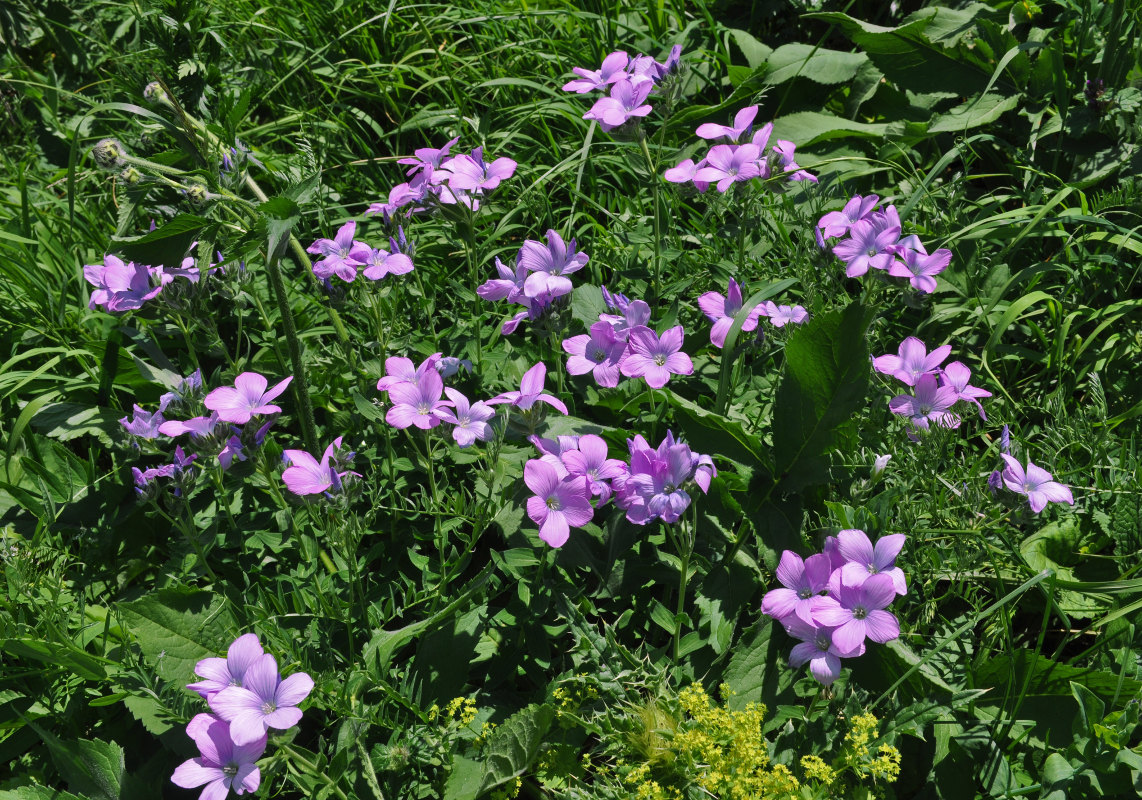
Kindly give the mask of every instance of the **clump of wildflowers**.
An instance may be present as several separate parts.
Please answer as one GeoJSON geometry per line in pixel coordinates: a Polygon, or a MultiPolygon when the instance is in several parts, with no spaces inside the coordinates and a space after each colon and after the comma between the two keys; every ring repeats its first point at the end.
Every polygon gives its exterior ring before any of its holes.
{"type": "Polygon", "coordinates": [[[717,473],[710,456],[694,453],[686,443],[676,442],[670,431],[657,448],[652,448],[640,434],[627,441],[630,459],[626,474],[613,480],[616,506],[626,511],[627,520],[643,526],[658,518],[667,523],[677,522],[692,500],[686,488],[696,486],[705,494],[708,490],[712,479],[717,473]]]}
{"type": "Polygon", "coordinates": [[[1031,510],[1035,513],[1041,512],[1049,502],[1074,504],[1073,495],[1068,487],[1053,480],[1053,476],[1029,460],[1025,469],[1012,455],[1004,453],[1000,455],[1006,465],[1001,475],[1003,483],[1010,491],[1026,496],[1031,510]]]}
{"type": "Polygon", "coordinates": [[[260,773],[256,763],[267,747],[269,728],[286,729],[298,724],[303,714],[297,706],[310,694],[314,684],[308,673],[296,673],[283,680],[278,672],[276,659],[265,652],[256,634],[243,634],[230,645],[226,658],[207,658],[196,663],[195,672],[202,680],[186,687],[201,696],[210,706],[212,714],[198,714],[187,727],[187,734],[196,742],[200,755],[181,764],[172,775],[171,781],[182,788],[206,787],[200,795],[201,800],[223,800],[231,789],[238,795],[255,792],[260,784],[260,773]]]}
{"type": "Polygon", "coordinates": [[[289,376],[267,390],[268,380],[257,372],[244,372],[237,376],[233,387],[219,387],[206,396],[204,404],[207,408],[218,413],[220,420],[241,424],[248,423],[253,415],[263,415],[281,412],[281,407],[269,403],[283,392],[292,380],[294,376],[289,376]]]}
{"type": "Polygon", "coordinates": [[[913,394],[900,394],[890,400],[889,407],[892,412],[908,418],[914,429],[927,430],[932,423],[947,428],[957,428],[961,423],[961,417],[952,410],[956,403],[963,401],[975,404],[982,419],[987,418],[979,399],[992,396],[990,391],[970,385],[971,371],[965,364],[955,361],[942,368],[941,364],[951,353],[951,345],[943,345],[928,353],[925,343],[915,337],[908,337],[900,344],[897,355],[887,354],[873,358],[874,370],[890,375],[913,389],[913,394]]]}
{"type": "Polygon", "coordinates": [[[282,478],[288,490],[297,495],[328,494],[341,491],[343,487],[343,479],[349,475],[360,477],[359,473],[353,472],[346,468],[351,462],[354,454],[350,452],[342,452],[342,437],[337,437],[325,450],[319,463],[313,455],[303,450],[283,450],[283,458],[289,465],[282,474],[282,478]]]}
{"type": "Polygon", "coordinates": [[[865,651],[865,640],[882,643],[899,637],[899,622],[886,608],[898,596],[907,593],[905,577],[895,561],[906,539],[902,533],[881,537],[874,545],[862,530],[845,530],[826,540],[825,552],[803,560],[790,550],[783,553],[776,573],[782,588],[770,590],[763,599],[762,611],[782,624],[789,634],[802,641],[793,648],[789,664],[795,668],[809,663],[811,674],[824,685],[831,684],[840,674],[840,659],[861,656],[865,651]]]}

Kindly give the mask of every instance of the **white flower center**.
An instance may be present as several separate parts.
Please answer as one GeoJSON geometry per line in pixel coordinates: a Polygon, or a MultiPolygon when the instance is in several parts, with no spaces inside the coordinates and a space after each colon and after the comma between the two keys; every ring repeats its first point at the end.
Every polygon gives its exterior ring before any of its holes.
{"type": "Polygon", "coordinates": [[[658,366],[664,366],[666,360],[666,356],[662,354],[658,354],[654,356],[654,364],[658,366]]]}
{"type": "Polygon", "coordinates": [[[561,509],[561,504],[560,499],[556,496],[552,496],[546,499],[546,505],[549,509],[557,511],[561,509]]]}

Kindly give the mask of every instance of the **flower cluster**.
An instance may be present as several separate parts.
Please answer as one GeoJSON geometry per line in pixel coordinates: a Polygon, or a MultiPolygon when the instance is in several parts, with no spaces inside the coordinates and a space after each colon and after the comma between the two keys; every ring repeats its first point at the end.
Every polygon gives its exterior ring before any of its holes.
{"type": "Polygon", "coordinates": [[[628,440],[629,463],[624,474],[615,478],[612,483],[616,505],[625,511],[627,519],[632,523],[644,525],[658,519],[666,523],[677,522],[692,501],[687,488],[695,484],[704,494],[708,491],[712,478],[718,475],[711,457],[693,452],[687,444],[676,441],[669,430],[657,448],[651,447],[640,434],[628,440]]]}
{"type": "MultiPolygon", "coordinates": [[[[490,406],[498,402],[511,402],[502,395],[489,401],[471,402],[461,391],[444,386],[443,378],[457,373],[464,362],[453,357],[445,358],[439,353],[434,353],[416,367],[409,358],[393,357],[386,359],[386,375],[378,381],[377,390],[387,392],[392,405],[386,415],[386,421],[394,427],[402,429],[414,426],[427,431],[445,422],[453,426],[453,438],[460,447],[467,447],[478,441],[486,441],[491,438],[493,431],[490,422],[496,411],[490,406]],[[442,394],[447,394],[448,400],[442,399],[442,394]]],[[[538,393],[542,395],[543,375],[538,374],[538,393]]],[[[537,367],[546,369],[539,363],[528,374],[535,372],[537,367]]],[[[523,381],[531,388],[527,375],[523,381]]]]}
{"type": "Polygon", "coordinates": [[[770,590],[763,598],[762,611],[780,622],[790,634],[801,641],[791,652],[790,665],[797,668],[809,662],[811,674],[824,685],[832,683],[840,674],[840,659],[861,656],[865,651],[865,640],[883,643],[899,637],[899,624],[895,616],[885,610],[897,595],[907,594],[905,576],[895,561],[907,538],[903,533],[881,536],[874,545],[862,530],[843,530],[835,537],[827,537],[823,553],[804,559],[790,551],[783,552],[776,574],[783,588],[770,590]]]}
{"type": "Polygon", "coordinates": [[[177,277],[186,279],[191,283],[199,282],[199,271],[193,257],[186,257],[178,268],[167,268],[163,266],[152,267],[132,262],[125,263],[115,255],[107,254],[104,258],[103,264],[85,265],[83,269],[85,279],[95,288],[90,295],[89,308],[103,307],[107,311],[115,313],[139,309],[147,301],[159,295],[163,289],[177,277]]]}
{"type": "MultiPolygon", "coordinates": [[[[727,336],[734,322],[735,315],[740,311],[743,305],[743,298],[740,286],[732,276],[729,280],[726,296],[714,291],[703,293],[697,300],[700,309],[713,324],[710,334],[711,343],[719,348],[723,347],[727,336]]],[[[766,301],[752,308],[741,328],[742,332],[750,332],[757,328],[760,318],[766,317],[774,327],[784,327],[787,323],[802,324],[808,319],[808,312],[801,306],[778,305],[770,301],[766,301]]]]}
{"type": "Polygon", "coordinates": [[[201,398],[203,379],[200,369],[182,379],[175,389],[161,395],[158,410],[152,413],[135,404],[132,418],[123,417],[119,421],[130,434],[143,440],[155,440],[164,437],[173,438],[188,434],[195,453],[187,456],[180,445],[176,447],[174,462],[145,470],[133,468],[136,492],[145,497],[155,488],[157,478],[175,478],[174,495],[178,496],[193,484],[194,474],[186,470],[201,454],[217,460],[221,470],[228,470],[235,461],[246,461],[246,447],[261,447],[281,408],[268,403],[283,391],[293,377],[287,378],[267,391],[268,381],[258,373],[244,373],[236,378],[235,387],[222,387],[201,398]],[[212,413],[183,420],[165,418],[165,412],[191,413],[201,408],[200,401],[212,413]],[[249,424],[254,415],[269,415],[269,419],[255,427],[249,424]]]}
{"type": "MultiPolygon", "coordinates": [[[[390,274],[398,275],[407,274],[413,270],[412,258],[404,252],[409,246],[395,238],[389,238],[390,249],[374,248],[363,242],[355,241],[356,221],[350,221],[342,226],[333,239],[317,239],[306,251],[322,257],[313,264],[313,275],[328,284],[331,277],[335,276],[347,282],[354,281],[360,267],[362,276],[373,281],[381,280],[390,274]]],[[[403,240],[403,230],[399,237],[403,240]]]]}
{"type": "Polygon", "coordinates": [[[731,144],[714,144],[696,164],[692,159],[686,159],[664,173],[665,180],[674,183],[693,183],[699,192],[705,192],[713,182],[718,191],[724,193],[734,184],[757,178],[763,180],[779,177],[789,181],[817,181],[816,177],[802,169],[795,161],[795,144],[786,140],[778,140],[771,146],[769,142],[774,126],[770,122],[753,132],[753,122],[758,112],[758,105],[752,105],[738,111],[731,126],[706,123],[697,128],[696,135],[703,140],[728,140],[731,144]]]}
{"type": "Polygon", "coordinates": [[[633,119],[647,116],[653,108],[646,102],[652,90],[664,79],[677,71],[680,63],[681,45],[675,45],[665,63],[657,62],[653,57],[642,55],[632,58],[624,51],[614,51],[605,58],[600,69],[594,71],[577,67],[572,70],[579,78],[564,85],[563,90],[581,94],[597,90],[608,91],[608,96],[599,99],[582,118],[597,121],[604,130],[609,132],[633,119]]]}
{"type": "Polygon", "coordinates": [[[908,418],[914,428],[927,430],[932,422],[944,428],[957,428],[961,422],[960,416],[950,410],[957,402],[964,401],[975,405],[981,418],[987,418],[979,398],[991,397],[992,392],[970,385],[971,370],[961,362],[954,361],[941,368],[942,363],[951,353],[951,345],[943,345],[928,353],[925,344],[917,337],[908,337],[900,344],[897,355],[887,354],[872,359],[876,371],[892,376],[913,389],[914,394],[899,394],[889,402],[891,412],[908,418]]]}
{"type": "Polygon", "coordinates": [[[477,147],[469,154],[450,156],[451,147],[459,141],[457,136],[438,149],[428,147],[415,150],[413,156],[399,159],[398,163],[411,166],[406,175],[410,180],[393,187],[389,192],[387,202],[371,204],[365,214],[381,214],[388,224],[399,209],[406,208],[407,215],[430,209],[435,204],[462,205],[474,211],[479,208],[479,198],[513,175],[518,165],[511,158],[501,157],[489,162],[484,161],[483,147],[477,147]]]}
{"type": "Polygon", "coordinates": [[[499,278],[487,280],[476,292],[483,300],[494,301],[503,300],[524,306],[525,310],[518,313],[503,324],[501,332],[505,335],[513,333],[524,319],[536,320],[548,311],[556,299],[571,293],[572,285],[568,275],[580,270],[589,261],[589,255],[576,251],[576,240],[566,243],[554,229],[546,232],[546,244],[526,239],[517,254],[514,269],[504,265],[497,257],[495,262],[499,278]]]}
{"type": "Polygon", "coordinates": [[[187,733],[198,747],[200,755],[181,764],[172,775],[171,781],[182,788],[205,786],[200,800],[223,800],[232,788],[238,795],[255,792],[260,784],[260,772],[256,762],[266,750],[268,729],[289,729],[300,722],[302,711],[297,707],[312,691],[315,683],[307,673],[296,673],[284,679],[280,676],[275,658],[264,652],[258,637],[253,633],[240,636],[229,647],[226,658],[208,658],[197,662],[194,673],[203,679],[186,687],[199,694],[208,704],[212,713],[200,713],[187,725],[187,733]]]}
{"type": "Polygon", "coordinates": [[[563,339],[562,346],[568,355],[567,370],[572,375],[591,373],[598,386],[617,387],[621,376],[643,378],[651,388],[662,388],[672,375],[690,375],[693,371],[693,363],[689,356],[681,351],[685,331],[681,325],[670,328],[660,335],[647,325],[650,318],[650,307],[641,300],[631,301],[620,293],[612,294],[603,286],[603,296],[609,310],[621,312],[617,314],[601,313],[598,321],[589,328],[589,333],[563,339]]]}
{"type": "Polygon", "coordinates": [[[936,287],[935,275],[944,271],[950,263],[951,251],[943,247],[930,254],[917,236],[913,234],[901,238],[902,228],[900,217],[894,205],[889,205],[882,211],[876,211],[879,201],[878,195],[858,196],[850,199],[841,211],[828,212],[818,221],[817,239],[820,246],[825,249],[827,239],[848,236],[832,248],[832,252],[846,264],[846,275],[853,278],[863,275],[871,268],[885,271],[892,277],[907,278],[914,289],[922,293],[933,293],[936,287]]]}

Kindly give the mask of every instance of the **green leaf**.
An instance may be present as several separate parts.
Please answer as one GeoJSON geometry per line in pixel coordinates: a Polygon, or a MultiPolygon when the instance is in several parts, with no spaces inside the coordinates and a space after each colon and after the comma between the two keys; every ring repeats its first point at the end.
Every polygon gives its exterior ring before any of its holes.
{"type": "Polygon", "coordinates": [[[733,654],[727,667],[723,678],[733,693],[726,703],[729,708],[739,710],[750,702],[763,702],[773,708],[775,696],[791,687],[797,675],[784,664],[783,645],[772,636],[775,627],[771,618],[763,617],[746,629],[732,649],[733,654]]]}
{"type": "Polygon", "coordinates": [[[218,613],[224,599],[210,592],[186,589],[163,589],[135,601],[119,604],[118,608],[148,663],[155,668],[160,677],[175,684],[185,684],[194,680],[194,666],[201,659],[225,653],[233,629],[232,621],[226,613],[218,613]]]}
{"type": "Polygon", "coordinates": [[[571,305],[573,318],[582,322],[588,327],[599,321],[599,314],[607,313],[607,308],[600,287],[585,284],[575,287],[572,293],[571,305]]]}
{"type": "Polygon", "coordinates": [[[805,147],[819,141],[844,137],[880,138],[901,127],[883,123],[861,123],[821,112],[802,111],[780,117],[775,120],[772,139],[785,139],[795,142],[798,147],[805,147]]]}
{"type": "Polygon", "coordinates": [[[11,790],[0,791],[0,800],[85,800],[68,792],[37,785],[38,786],[26,786],[11,790]]]}
{"type": "Polygon", "coordinates": [[[445,786],[444,800],[475,800],[479,797],[480,789],[484,774],[484,767],[480,762],[458,755],[453,758],[451,771],[445,786]]]}
{"type": "Polygon", "coordinates": [[[123,241],[129,241],[132,246],[151,244],[155,242],[159,242],[174,236],[192,236],[197,233],[212,222],[208,219],[191,214],[179,214],[166,223],[142,236],[123,241]]]}
{"type": "Polygon", "coordinates": [[[544,738],[555,717],[554,709],[546,704],[540,705],[532,704],[510,717],[490,734],[483,751],[485,756],[484,774],[477,797],[524,773],[535,761],[544,738]]]}
{"type": "Polygon", "coordinates": [[[69,441],[85,435],[92,435],[105,445],[110,446],[114,439],[122,435],[123,429],[118,421],[120,412],[111,409],[65,402],[46,404],[32,419],[31,424],[44,435],[62,441],[69,441]]]}
{"type": "MultiPolygon", "coordinates": [[[[1061,663],[1026,649],[1020,649],[1011,654],[1005,654],[985,662],[974,674],[974,683],[978,688],[991,687],[1004,691],[1009,684],[1018,686],[1028,679],[1028,694],[1072,697],[1070,682],[1077,682],[1102,698],[1113,698],[1118,690],[1120,676],[1112,672],[1090,668],[1080,668],[1061,663]]],[[[1125,677],[1122,681],[1120,695],[1124,700],[1138,695],[1142,688],[1142,682],[1125,677]]]]}
{"type": "Polygon", "coordinates": [[[936,116],[928,126],[928,133],[953,132],[957,133],[994,122],[1004,113],[1017,107],[1022,95],[1003,96],[996,94],[986,94],[972,99],[943,114],[936,116]]]}
{"type": "Polygon", "coordinates": [[[1077,739],[1084,735],[1095,736],[1095,725],[1102,722],[1106,713],[1106,703],[1095,695],[1088,687],[1070,680],[1069,684],[1071,692],[1079,705],[1079,712],[1073,723],[1073,730],[1077,739]]]}
{"type": "Polygon", "coordinates": [[[771,53],[767,61],[769,69],[765,76],[765,83],[775,85],[799,77],[806,78],[818,83],[830,85],[850,82],[856,75],[861,66],[870,60],[866,54],[830,50],[799,43],[789,43],[781,46],[771,53]]]}
{"type": "Polygon", "coordinates": [[[1040,796],[1040,800],[1067,800],[1068,795],[1067,790],[1073,779],[1075,770],[1066,758],[1058,752],[1049,754],[1044,763],[1039,779],[1043,786],[1040,796]]]}
{"type": "Polygon", "coordinates": [[[729,29],[730,34],[745,58],[748,65],[753,71],[762,66],[772,53],[772,49],[755,38],[752,34],[740,29],[729,29]]]}
{"type": "Polygon", "coordinates": [[[268,242],[267,247],[269,253],[277,257],[281,256],[289,240],[290,233],[300,220],[301,216],[301,211],[297,202],[287,196],[279,196],[264,202],[258,206],[258,210],[263,216],[266,228],[268,242]]]}
{"type": "Polygon", "coordinates": [[[871,316],[869,310],[859,304],[852,304],[844,310],[815,317],[791,335],[786,346],[786,369],[776,396],[772,428],[775,474],[779,476],[780,488],[788,493],[827,480],[825,453],[833,445],[836,433],[864,404],[870,374],[869,356],[865,335],[871,316]]]}
{"type": "Polygon", "coordinates": [[[29,721],[28,725],[36,732],[48,747],[53,762],[67,783],[69,789],[95,800],[119,800],[125,775],[124,750],[117,743],[80,739],[65,741],[60,739],[34,722],[29,721]]]}
{"type": "Polygon", "coordinates": [[[112,662],[97,658],[74,646],[55,642],[48,642],[30,638],[4,640],[0,645],[0,651],[13,658],[30,658],[52,667],[61,667],[86,680],[98,681],[106,678],[106,669],[104,665],[112,662]]]}

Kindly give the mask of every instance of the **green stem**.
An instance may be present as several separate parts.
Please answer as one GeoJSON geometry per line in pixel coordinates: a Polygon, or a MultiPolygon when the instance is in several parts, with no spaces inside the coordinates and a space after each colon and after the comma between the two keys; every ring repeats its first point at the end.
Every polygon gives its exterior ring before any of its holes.
{"type": "Polygon", "coordinates": [[[653,293],[656,300],[661,297],[661,246],[659,188],[659,183],[657,179],[657,165],[651,157],[646,139],[645,131],[640,127],[638,139],[646,164],[652,191],[653,213],[653,246],[654,250],[653,269],[654,280],[653,293]]]}
{"type": "Polygon", "coordinates": [[[300,342],[279,266],[277,253],[267,251],[266,264],[267,272],[272,290],[276,298],[285,335],[294,377],[292,386],[299,409],[299,417],[302,427],[303,439],[308,451],[315,454],[319,452],[313,408],[310,397],[308,383],[302,358],[300,342]]]}
{"type": "Polygon", "coordinates": [[[299,763],[305,768],[310,775],[324,782],[336,795],[341,800],[350,800],[345,793],[329,775],[326,771],[321,770],[317,765],[304,756],[289,744],[279,744],[278,751],[288,754],[292,761],[299,763]]]}
{"type": "Polygon", "coordinates": [[[676,606],[675,621],[675,629],[673,639],[673,661],[676,666],[679,662],[682,627],[681,617],[683,613],[689,576],[689,566],[696,537],[697,517],[696,503],[691,502],[691,524],[687,530],[683,521],[679,520],[679,526],[682,530],[680,537],[670,536],[675,545],[680,551],[681,565],[676,606]]]}

